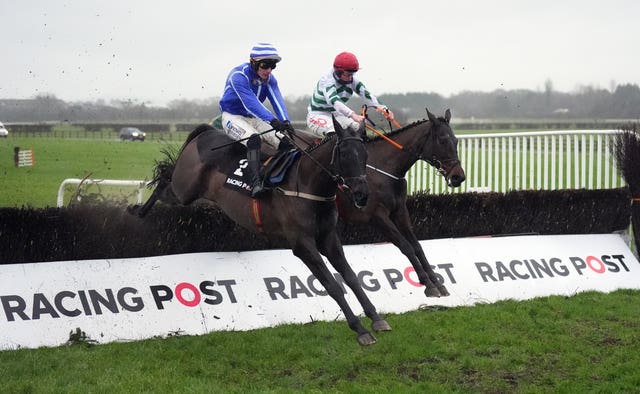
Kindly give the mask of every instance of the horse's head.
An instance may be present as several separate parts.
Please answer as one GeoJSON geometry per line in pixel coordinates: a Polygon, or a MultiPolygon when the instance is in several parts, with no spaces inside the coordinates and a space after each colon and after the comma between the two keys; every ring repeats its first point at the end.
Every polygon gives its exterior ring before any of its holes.
{"type": "Polygon", "coordinates": [[[362,208],[366,205],[369,193],[366,177],[366,171],[367,151],[364,145],[363,138],[365,134],[365,125],[363,121],[357,131],[352,130],[349,128],[345,129],[334,119],[334,127],[336,131],[336,137],[331,164],[333,169],[337,176],[341,178],[339,184],[340,188],[351,194],[355,207],[362,208]]]}
{"type": "Polygon", "coordinates": [[[458,140],[455,136],[450,126],[449,122],[451,118],[451,111],[447,108],[444,118],[438,118],[427,109],[428,118],[431,124],[430,132],[424,145],[421,153],[421,157],[435,168],[444,176],[447,182],[450,187],[459,187],[466,177],[459,159],[457,150],[458,140]]]}

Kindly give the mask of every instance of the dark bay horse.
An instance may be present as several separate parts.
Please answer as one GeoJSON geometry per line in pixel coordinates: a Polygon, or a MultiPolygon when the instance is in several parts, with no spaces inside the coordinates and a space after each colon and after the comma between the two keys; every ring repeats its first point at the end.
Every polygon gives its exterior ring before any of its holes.
{"type": "MultiPolygon", "coordinates": [[[[199,198],[213,202],[235,222],[251,231],[262,232],[269,237],[281,237],[285,239],[295,255],[301,259],[341,308],[351,329],[358,334],[358,342],[363,345],[373,344],[377,340],[361,323],[348,304],[341,287],[323,261],[321,254],[325,256],[351,289],[362,306],[365,313],[372,321],[373,331],[390,331],[391,327],[378,313],[361,286],[356,275],[348,264],[336,228],[338,217],[335,198],[338,187],[349,190],[353,207],[366,205],[368,195],[368,188],[366,180],[366,166],[367,154],[363,141],[364,123],[359,132],[342,129],[336,122],[336,135],[299,153],[289,171],[277,188],[253,201],[248,190],[237,191],[229,188],[229,174],[238,174],[247,171],[246,146],[234,142],[225,134],[214,130],[210,125],[201,125],[190,134],[173,163],[173,158],[157,164],[154,179],[156,187],[148,201],[142,206],[134,207],[131,212],[143,217],[158,199],[165,201],[173,200],[186,206],[199,198]],[[260,212],[259,218],[255,213],[260,212]],[[219,149],[214,148],[227,145],[219,149]]],[[[248,188],[241,180],[233,180],[233,184],[248,188]]]]}
{"type": "Polygon", "coordinates": [[[439,173],[445,177],[449,186],[458,187],[465,179],[465,174],[458,157],[457,146],[458,142],[449,124],[451,113],[447,108],[444,117],[438,118],[427,110],[428,120],[417,122],[385,135],[395,143],[382,138],[376,138],[365,143],[368,154],[367,177],[370,192],[367,205],[362,209],[355,209],[346,202],[346,196],[338,194],[338,204],[341,219],[348,223],[372,224],[408,258],[415,270],[421,284],[425,285],[425,295],[429,297],[449,296],[449,292],[443,284],[437,282],[437,278],[419,242],[412,229],[411,219],[406,205],[407,195],[407,182],[404,177],[410,168],[419,160],[423,160],[437,169],[439,173]]]}

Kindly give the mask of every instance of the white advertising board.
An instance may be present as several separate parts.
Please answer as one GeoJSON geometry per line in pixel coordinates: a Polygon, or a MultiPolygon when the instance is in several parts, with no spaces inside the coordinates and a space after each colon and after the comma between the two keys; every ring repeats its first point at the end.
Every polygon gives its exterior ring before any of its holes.
{"type": "MultiPolygon", "coordinates": [[[[247,330],[287,323],[305,323],[310,321],[344,319],[341,311],[303,264],[288,250],[200,253],[141,258],[92,260],[0,265],[0,349],[29,348],[64,345],[77,327],[97,342],[127,341],[167,335],[195,335],[220,330],[247,330]]],[[[549,295],[569,295],[588,290],[607,292],[621,288],[640,289],[640,265],[621,237],[615,234],[528,236],[426,240],[421,243],[434,269],[452,294],[448,297],[427,299],[408,260],[391,244],[359,245],[345,246],[345,253],[371,300],[381,313],[400,313],[417,309],[425,305],[459,306],[493,302],[504,299],[527,299],[549,295]]],[[[350,290],[346,289],[347,298],[355,313],[363,312],[350,290]]]]}

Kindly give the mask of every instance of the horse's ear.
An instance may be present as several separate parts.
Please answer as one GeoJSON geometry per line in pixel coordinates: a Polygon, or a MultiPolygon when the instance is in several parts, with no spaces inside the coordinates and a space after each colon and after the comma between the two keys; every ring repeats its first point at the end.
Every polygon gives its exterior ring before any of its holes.
{"type": "Polygon", "coordinates": [[[334,126],[334,128],[339,138],[343,138],[344,136],[344,130],[341,125],[336,119],[334,115],[332,113],[332,119],[334,126]]]}
{"type": "Polygon", "coordinates": [[[433,123],[437,122],[436,121],[436,116],[429,111],[428,108],[425,108],[427,113],[428,119],[433,123]]]}
{"type": "Polygon", "coordinates": [[[451,118],[451,113],[450,109],[447,109],[445,112],[445,119],[447,123],[449,123],[451,118]]]}
{"type": "Polygon", "coordinates": [[[358,130],[358,135],[361,137],[359,138],[365,139],[367,135],[366,131],[365,120],[361,121],[363,122],[360,122],[358,130]]]}

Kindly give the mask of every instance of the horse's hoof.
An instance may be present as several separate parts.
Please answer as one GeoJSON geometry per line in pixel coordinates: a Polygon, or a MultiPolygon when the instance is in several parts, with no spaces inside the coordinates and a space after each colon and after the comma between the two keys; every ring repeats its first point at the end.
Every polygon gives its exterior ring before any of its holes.
{"type": "Polygon", "coordinates": [[[372,325],[372,329],[377,332],[386,331],[391,331],[392,329],[390,325],[388,324],[386,320],[382,319],[382,320],[373,321],[372,325]]]}
{"type": "Polygon", "coordinates": [[[360,345],[365,346],[373,345],[373,344],[377,343],[377,339],[370,333],[366,333],[360,334],[357,339],[360,345]]]}
{"type": "Polygon", "coordinates": [[[444,285],[440,285],[439,287],[438,285],[438,289],[442,297],[450,296],[450,294],[444,285]]]}
{"type": "Polygon", "coordinates": [[[440,289],[439,291],[437,287],[426,287],[424,291],[426,297],[440,297],[441,295],[440,289]]]}

